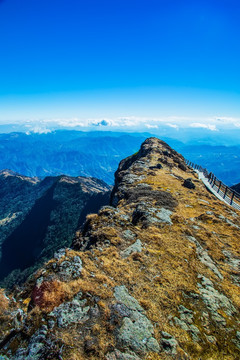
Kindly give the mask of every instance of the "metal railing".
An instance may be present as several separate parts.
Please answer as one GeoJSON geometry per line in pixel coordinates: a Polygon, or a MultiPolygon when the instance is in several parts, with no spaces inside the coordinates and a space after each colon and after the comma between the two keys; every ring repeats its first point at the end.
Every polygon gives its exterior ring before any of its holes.
{"type": "Polygon", "coordinates": [[[185,160],[186,164],[187,165],[193,169],[198,171],[201,172],[210,185],[219,195],[221,197],[230,205],[239,210],[240,210],[240,194],[235,191],[226,185],[215,176],[212,172],[208,173],[207,169],[188,160],[185,160]]]}

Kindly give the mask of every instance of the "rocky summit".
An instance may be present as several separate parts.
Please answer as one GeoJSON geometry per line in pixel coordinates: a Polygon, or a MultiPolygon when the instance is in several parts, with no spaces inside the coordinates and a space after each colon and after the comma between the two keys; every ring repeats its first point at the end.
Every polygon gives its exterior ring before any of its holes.
{"type": "Polygon", "coordinates": [[[240,268],[240,213],[217,199],[207,190],[194,171],[186,166],[184,158],[165,143],[155,138],[149,138],[142,145],[139,152],[121,161],[115,175],[115,184],[111,196],[111,203],[101,208],[97,214],[89,214],[82,229],[77,232],[71,248],[62,248],[16,292],[6,294],[3,289],[0,296],[0,359],[22,360],[43,359],[66,359],[70,360],[95,359],[117,360],[162,359],[240,360],[240,268]]]}

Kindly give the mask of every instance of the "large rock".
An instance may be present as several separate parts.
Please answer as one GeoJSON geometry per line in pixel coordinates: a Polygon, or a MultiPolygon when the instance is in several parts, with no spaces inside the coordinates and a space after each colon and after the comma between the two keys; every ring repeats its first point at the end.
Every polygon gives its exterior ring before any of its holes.
{"type": "Polygon", "coordinates": [[[137,354],[142,356],[143,355],[150,351],[155,352],[159,352],[160,348],[158,343],[154,337],[154,329],[152,324],[146,316],[144,309],[140,306],[137,300],[129,294],[125,286],[116,286],[114,294],[115,298],[118,304],[123,305],[123,307],[119,312],[119,309],[116,313],[116,308],[113,316],[117,316],[120,323],[116,333],[116,338],[118,346],[126,352],[133,351],[137,354]]]}

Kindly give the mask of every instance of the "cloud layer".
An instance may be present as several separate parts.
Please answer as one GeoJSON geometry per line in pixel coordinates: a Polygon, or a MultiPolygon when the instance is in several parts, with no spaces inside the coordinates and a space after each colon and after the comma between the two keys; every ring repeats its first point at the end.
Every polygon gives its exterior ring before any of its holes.
{"type": "Polygon", "coordinates": [[[21,124],[26,130],[26,132],[45,133],[57,129],[63,129],[92,130],[104,130],[137,131],[148,131],[157,133],[164,128],[170,131],[175,132],[181,129],[201,129],[205,131],[214,132],[224,129],[240,129],[240,118],[224,117],[218,117],[220,116],[205,118],[187,118],[174,116],[170,117],[154,118],[148,117],[126,116],[127,117],[107,118],[94,118],[84,119],[75,117],[73,118],[57,118],[37,119],[22,121],[21,124]]]}

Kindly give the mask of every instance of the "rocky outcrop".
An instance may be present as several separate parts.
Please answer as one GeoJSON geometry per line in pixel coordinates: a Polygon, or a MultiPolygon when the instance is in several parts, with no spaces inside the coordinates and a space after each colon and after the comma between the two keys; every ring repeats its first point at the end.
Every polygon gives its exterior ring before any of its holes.
{"type": "Polygon", "coordinates": [[[240,358],[240,342],[239,327],[240,323],[239,268],[239,234],[240,218],[239,213],[218,200],[206,190],[192,169],[186,167],[182,157],[158,139],[150,138],[142,146],[138,153],[122,161],[116,173],[116,182],[111,199],[111,205],[104,206],[95,214],[88,215],[82,230],[77,231],[72,248],[60,249],[48,263],[31,277],[9,302],[8,308],[0,305],[2,319],[7,319],[2,326],[0,354],[8,359],[57,359],[102,359],[106,360],[177,359],[225,359],[234,360],[240,358]],[[18,309],[22,310],[17,325],[10,321],[18,309]],[[190,179],[196,188],[190,189],[183,186],[185,179],[190,179]]]}

